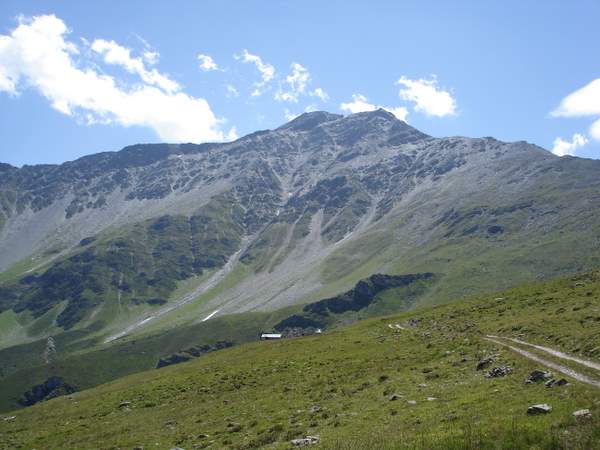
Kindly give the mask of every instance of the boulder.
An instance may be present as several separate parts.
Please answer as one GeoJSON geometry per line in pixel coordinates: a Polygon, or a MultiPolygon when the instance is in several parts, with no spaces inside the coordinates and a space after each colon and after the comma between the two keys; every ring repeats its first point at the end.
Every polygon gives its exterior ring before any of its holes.
{"type": "Polygon", "coordinates": [[[549,372],[537,369],[534,369],[525,380],[524,383],[526,384],[530,384],[536,382],[547,380],[551,378],[552,374],[549,372]]]}
{"type": "Polygon", "coordinates": [[[528,406],[527,413],[529,415],[533,415],[544,414],[548,413],[552,411],[552,407],[550,405],[546,404],[537,404],[529,407],[528,406]]]}
{"type": "Polygon", "coordinates": [[[389,401],[394,401],[400,399],[402,396],[398,394],[394,393],[395,394],[391,394],[388,398],[389,401]]]}

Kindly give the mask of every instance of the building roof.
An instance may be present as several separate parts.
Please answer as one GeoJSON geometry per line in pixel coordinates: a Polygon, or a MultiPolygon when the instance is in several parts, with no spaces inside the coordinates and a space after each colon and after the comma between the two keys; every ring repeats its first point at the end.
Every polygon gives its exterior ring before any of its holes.
{"type": "Polygon", "coordinates": [[[261,337],[268,338],[281,338],[282,335],[278,333],[263,333],[262,332],[261,337]]]}

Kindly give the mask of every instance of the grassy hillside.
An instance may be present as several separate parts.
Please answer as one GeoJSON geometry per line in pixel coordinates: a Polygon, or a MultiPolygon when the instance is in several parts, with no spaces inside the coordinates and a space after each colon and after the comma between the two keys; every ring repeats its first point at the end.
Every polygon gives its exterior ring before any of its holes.
{"type": "MultiPolygon", "coordinates": [[[[86,449],[109,448],[289,448],[292,439],[318,435],[321,441],[314,448],[340,449],[451,448],[600,449],[600,389],[565,376],[569,385],[545,387],[543,383],[524,384],[524,380],[533,369],[545,367],[485,338],[488,334],[527,341],[600,362],[600,271],[555,281],[525,285],[509,291],[384,318],[372,319],[318,336],[272,342],[258,342],[215,352],[188,363],[129,376],[108,384],[7,414],[8,420],[0,420],[0,448],[86,449]],[[549,414],[527,415],[528,406],[545,402],[553,407],[549,414]],[[486,370],[507,365],[513,370],[505,377],[485,378],[486,370]],[[584,408],[591,410],[592,419],[578,420],[571,413],[584,408]],[[479,360],[490,355],[494,360],[485,370],[475,370],[479,360]]],[[[579,372],[600,380],[599,372],[572,361],[567,364],[579,372]]],[[[553,356],[529,349],[539,356],[558,362],[553,356]]],[[[553,370],[555,378],[564,376],[553,370]]]]}
{"type": "Polygon", "coordinates": [[[42,357],[46,343],[45,339],[0,350],[0,411],[8,411],[19,407],[19,400],[25,392],[52,376],[60,376],[78,390],[87,389],[120,377],[154,368],[160,358],[168,356],[193,346],[210,345],[220,341],[227,341],[238,344],[256,340],[261,331],[269,328],[290,313],[286,310],[282,310],[275,313],[250,313],[220,317],[207,322],[191,326],[176,328],[156,334],[151,334],[123,342],[117,342],[111,345],[103,345],[95,339],[86,339],[86,331],[72,331],[58,335],[55,339],[57,351],[56,359],[50,364],[45,364],[42,357]]]}
{"type": "MultiPolygon", "coordinates": [[[[251,313],[228,315],[192,325],[157,329],[108,345],[98,335],[93,326],[57,334],[54,338],[57,351],[52,364],[45,363],[42,357],[46,344],[46,339],[39,339],[30,343],[9,347],[0,351],[0,411],[7,411],[19,407],[19,400],[31,387],[42,383],[51,376],[59,376],[78,390],[89,388],[129,374],[154,368],[158,360],[191,347],[215,344],[221,340],[237,344],[255,340],[261,330],[311,327],[328,328],[343,323],[349,323],[371,316],[408,308],[412,302],[428,288],[435,277],[428,273],[400,276],[374,275],[360,282],[351,290],[338,296],[307,305],[302,309],[296,306],[280,309],[271,313],[251,313]]],[[[184,314],[191,315],[190,307],[184,314]]]]}

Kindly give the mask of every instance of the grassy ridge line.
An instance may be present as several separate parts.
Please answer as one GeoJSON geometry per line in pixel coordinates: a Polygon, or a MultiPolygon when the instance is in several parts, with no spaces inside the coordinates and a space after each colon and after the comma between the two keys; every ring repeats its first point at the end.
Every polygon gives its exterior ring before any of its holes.
{"type": "Polygon", "coordinates": [[[599,449],[600,431],[598,389],[572,381],[570,386],[547,388],[541,384],[525,385],[522,380],[538,365],[484,339],[487,334],[501,334],[579,354],[598,362],[593,350],[600,345],[596,316],[600,318],[600,272],[555,281],[526,285],[504,293],[384,318],[372,319],[316,337],[274,342],[253,343],[209,354],[189,363],[129,376],[101,386],[13,413],[14,421],[0,421],[0,445],[10,448],[82,449],[143,446],[150,448],[289,448],[289,439],[318,434],[322,440],[319,448],[347,449],[444,448],[482,448],[599,449]],[[494,365],[509,365],[514,371],[507,377],[488,379],[474,367],[483,355],[494,355],[494,365]],[[535,403],[549,403],[554,409],[549,415],[526,416],[527,407],[535,403]],[[594,417],[588,422],[577,422],[571,412],[588,407],[594,417]]]}

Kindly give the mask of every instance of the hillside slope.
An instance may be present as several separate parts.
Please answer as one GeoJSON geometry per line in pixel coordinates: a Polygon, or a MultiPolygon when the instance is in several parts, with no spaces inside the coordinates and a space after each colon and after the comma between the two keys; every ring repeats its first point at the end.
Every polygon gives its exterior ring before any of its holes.
{"type": "Polygon", "coordinates": [[[171,360],[183,354],[188,355],[186,349],[212,348],[224,343],[235,345],[256,340],[262,331],[281,328],[282,332],[296,334],[309,334],[314,332],[316,327],[327,329],[372,315],[400,309],[402,305],[409,305],[433,284],[434,277],[430,274],[417,274],[402,276],[389,276],[377,274],[359,282],[352,290],[337,297],[306,305],[309,310],[317,309],[320,313],[312,317],[310,323],[297,319],[301,313],[295,306],[270,312],[259,312],[225,315],[199,323],[144,334],[133,339],[119,339],[105,344],[89,329],[71,330],[52,338],[52,357],[50,361],[45,355],[48,344],[46,339],[0,349],[0,412],[6,411],[21,407],[24,393],[54,377],[60,377],[76,390],[87,389],[129,374],[155,368],[161,360],[171,360]],[[329,305],[333,303],[338,307],[318,308],[321,304],[329,305]]]}
{"type": "Polygon", "coordinates": [[[209,317],[252,311],[269,311],[335,296],[375,273],[395,275],[430,272],[436,274],[436,285],[411,304],[411,308],[511,286],[521,282],[589,269],[600,264],[599,161],[557,156],[525,142],[504,143],[491,138],[432,138],[381,110],[344,116],[322,112],[306,113],[278,129],[256,132],[229,144],[135,145],[118,152],[101,153],[57,166],[0,167],[0,285],[0,348],[32,341],[67,331],[87,330],[108,340],[194,324],[209,317]]]}
{"type": "Polygon", "coordinates": [[[600,272],[593,272],[555,281],[525,285],[501,293],[388,317],[368,320],[323,335],[272,342],[258,342],[208,354],[194,361],[130,376],[99,387],[49,401],[7,415],[0,422],[0,445],[4,448],[46,448],[50,449],[121,448],[290,448],[292,440],[318,436],[314,449],[479,448],[600,449],[600,386],[588,383],[600,381],[600,272]],[[509,347],[527,351],[559,368],[542,381],[523,383],[535,369],[546,370],[545,366],[517,352],[509,347]],[[528,415],[527,411],[533,404],[548,404],[553,408],[548,414],[528,415]],[[569,355],[553,355],[525,343],[553,348],[569,355]],[[575,418],[573,412],[589,408],[592,418],[575,418]],[[564,375],[561,370],[580,375],[589,382],[576,381],[580,377],[564,375]],[[568,381],[545,386],[549,378],[568,381]]]}

